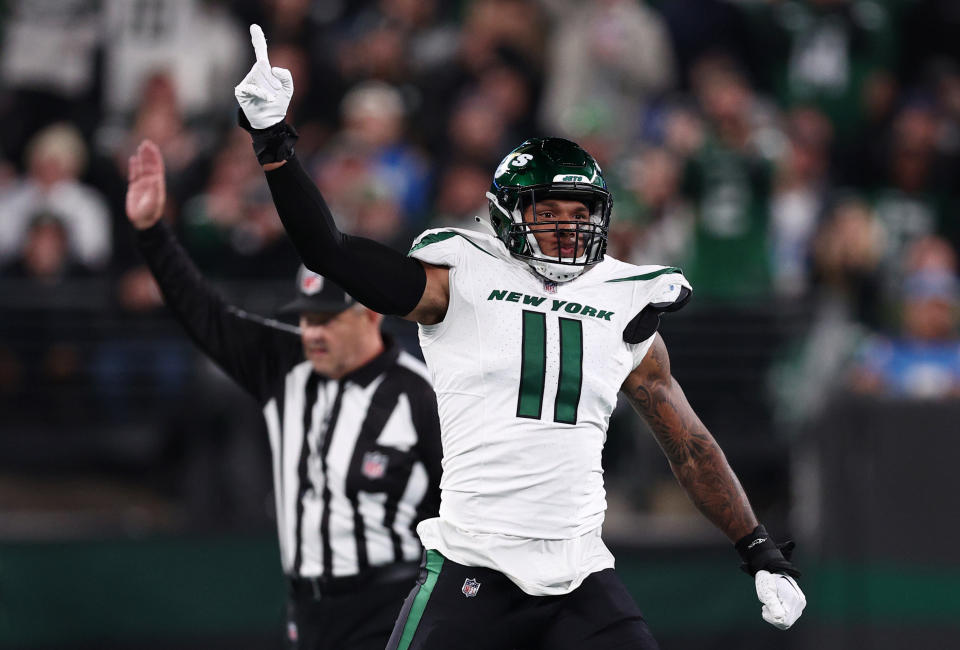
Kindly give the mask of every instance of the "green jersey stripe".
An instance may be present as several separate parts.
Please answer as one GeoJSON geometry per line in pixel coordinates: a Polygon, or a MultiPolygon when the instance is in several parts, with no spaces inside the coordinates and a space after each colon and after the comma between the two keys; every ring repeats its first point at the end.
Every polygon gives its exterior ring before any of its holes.
{"type": "Polygon", "coordinates": [[[397,650],[408,650],[425,610],[433,590],[437,582],[445,558],[438,552],[434,550],[426,550],[426,561],[427,577],[424,583],[418,590],[403,630],[397,650]]]}
{"type": "Polygon", "coordinates": [[[577,412],[582,386],[583,344],[582,327],[581,321],[560,317],[559,321],[560,327],[560,373],[558,389],[555,404],[555,421],[560,423],[577,424],[577,412]]]}
{"type": "Polygon", "coordinates": [[[518,398],[517,417],[539,419],[541,415],[543,396],[545,384],[546,360],[546,318],[544,313],[525,310],[523,311],[522,338],[521,378],[518,398]]]}
{"type": "Polygon", "coordinates": [[[653,272],[640,275],[622,278],[607,280],[607,283],[617,282],[640,281],[649,280],[662,275],[673,273],[682,274],[681,268],[673,267],[667,267],[653,272]]]}
{"type": "Polygon", "coordinates": [[[432,233],[424,237],[407,252],[408,256],[420,249],[432,244],[441,242],[456,236],[460,236],[479,250],[492,257],[497,257],[487,251],[470,239],[462,234],[449,231],[443,231],[436,233],[432,233]]]}

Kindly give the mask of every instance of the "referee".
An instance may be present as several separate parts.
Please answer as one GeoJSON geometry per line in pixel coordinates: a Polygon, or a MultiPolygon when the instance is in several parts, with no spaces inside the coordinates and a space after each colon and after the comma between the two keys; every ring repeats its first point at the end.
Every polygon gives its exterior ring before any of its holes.
{"type": "Polygon", "coordinates": [[[225,303],[212,291],[161,219],[165,198],[163,162],[158,147],[146,140],[130,159],[126,212],[136,231],[137,242],[169,308],[197,345],[261,404],[269,432],[281,560],[289,585],[287,648],[317,650],[383,650],[402,603],[415,580],[422,550],[414,529],[420,520],[438,514],[441,451],[436,400],[424,365],[380,334],[382,316],[360,305],[333,283],[302,268],[298,278],[298,298],[284,308],[300,315],[300,329],[248,314],[225,303]]]}

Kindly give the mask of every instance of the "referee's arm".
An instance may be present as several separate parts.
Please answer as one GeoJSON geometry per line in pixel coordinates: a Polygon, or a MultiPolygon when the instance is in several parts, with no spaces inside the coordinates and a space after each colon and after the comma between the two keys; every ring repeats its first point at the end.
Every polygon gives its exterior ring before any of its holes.
{"type": "Polygon", "coordinates": [[[301,345],[295,328],[252,316],[226,303],[207,283],[169,229],[161,220],[165,198],[162,157],[154,144],[146,140],[131,158],[126,207],[127,215],[135,230],[137,245],[159,287],[167,306],[197,345],[242,387],[262,402],[268,399],[273,378],[281,375],[301,356],[301,345]]]}

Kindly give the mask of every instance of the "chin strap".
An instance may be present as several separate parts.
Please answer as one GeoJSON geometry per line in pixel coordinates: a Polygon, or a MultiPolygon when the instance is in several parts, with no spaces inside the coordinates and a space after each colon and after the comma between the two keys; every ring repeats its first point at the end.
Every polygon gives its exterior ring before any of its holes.
{"type": "Polygon", "coordinates": [[[530,260],[525,260],[532,269],[540,276],[552,282],[562,283],[573,280],[583,274],[590,266],[585,265],[581,266],[555,265],[539,260],[530,260]],[[558,272],[553,269],[554,266],[558,266],[564,269],[563,273],[558,272]],[[570,276],[568,277],[551,277],[550,273],[554,273],[557,275],[570,276]],[[572,271],[566,271],[569,267],[572,271]]]}

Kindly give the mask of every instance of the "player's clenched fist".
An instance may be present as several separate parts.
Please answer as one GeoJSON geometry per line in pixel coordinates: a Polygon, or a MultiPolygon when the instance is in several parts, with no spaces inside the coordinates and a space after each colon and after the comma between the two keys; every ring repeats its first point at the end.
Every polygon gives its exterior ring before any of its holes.
{"type": "Polygon", "coordinates": [[[755,577],[755,584],[758,597],[762,604],[762,616],[764,620],[782,630],[790,628],[800,616],[806,605],[806,598],[795,580],[791,576],[760,570],[755,577]]]}
{"type": "Polygon", "coordinates": [[[282,121],[285,115],[293,94],[293,82],[291,74],[288,70],[276,67],[270,68],[265,37],[259,25],[253,24],[249,27],[256,58],[254,65],[241,82],[235,88],[235,95],[244,114],[252,127],[256,129],[264,129],[282,121]]]}

